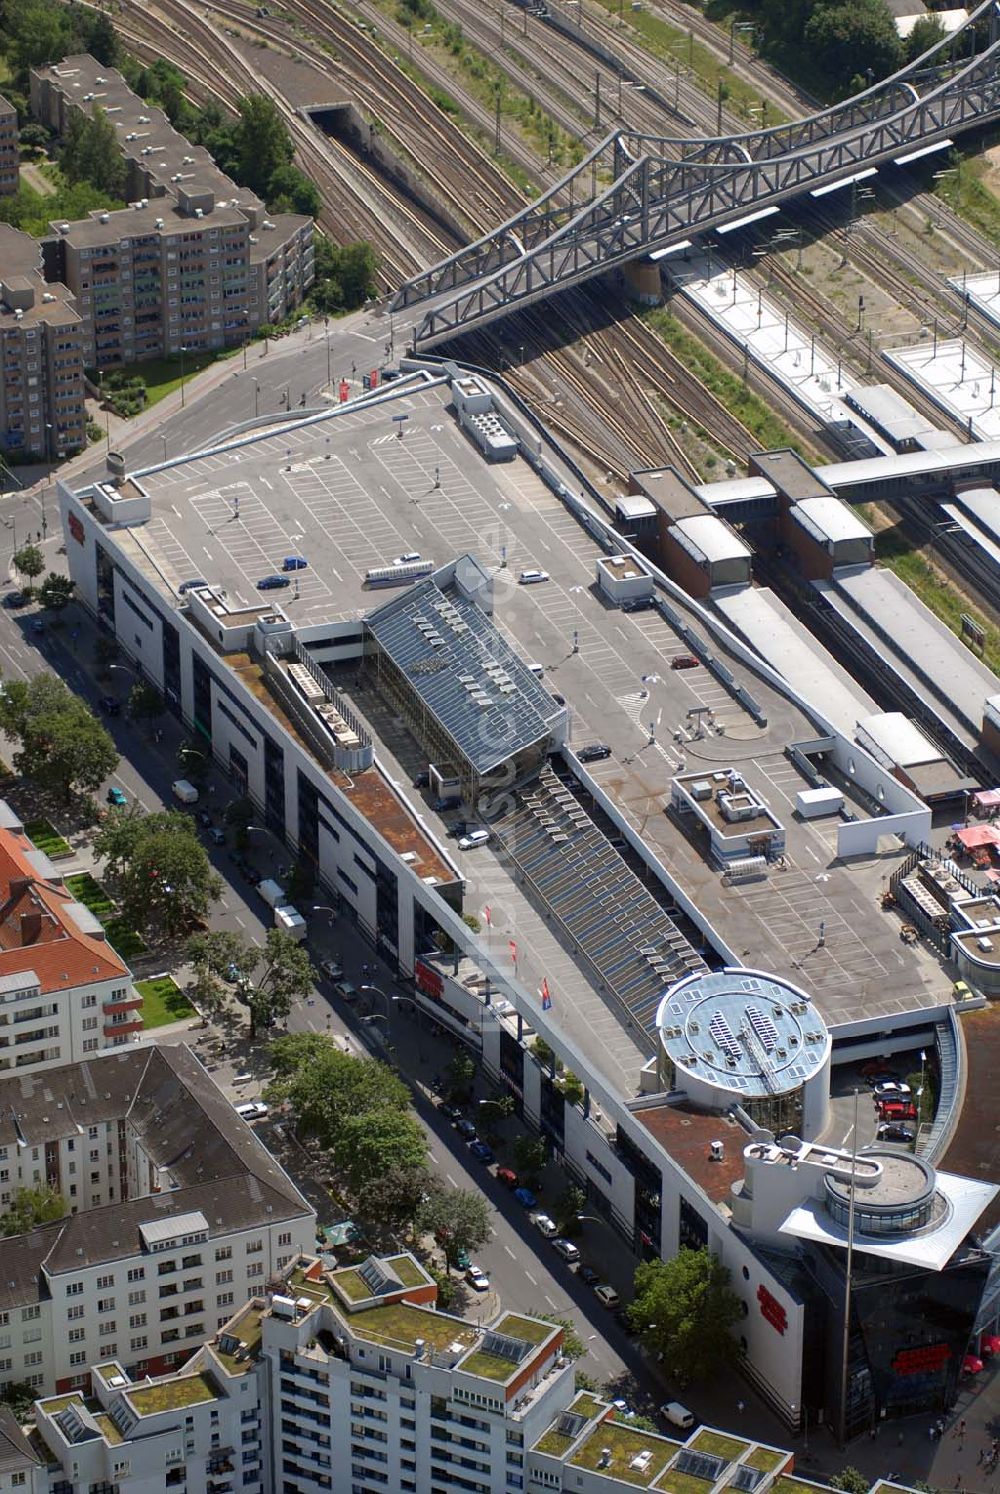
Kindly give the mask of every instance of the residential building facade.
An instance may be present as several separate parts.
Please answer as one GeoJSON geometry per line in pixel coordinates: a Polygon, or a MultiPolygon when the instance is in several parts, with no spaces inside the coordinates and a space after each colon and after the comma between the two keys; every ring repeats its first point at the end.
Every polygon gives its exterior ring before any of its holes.
{"type": "Polygon", "coordinates": [[[19,129],[16,109],[7,99],[0,96],[0,195],[10,195],[17,191],[19,184],[19,129]]]}
{"type": "Polygon", "coordinates": [[[84,53],[31,73],[31,113],[61,135],[75,113],[102,109],[115,128],[126,167],[127,210],[95,213],[76,223],[53,222],[54,239],[46,244],[48,274],[64,280],[78,298],[87,366],[102,368],[163,355],[210,350],[240,344],[259,326],[280,321],[300,305],[314,278],[312,218],[291,214],[268,215],[260,198],[225,177],[204,148],[192,145],[173,128],[163,111],[136,96],[119,74],[84,53]]]}
{"type": "Polygon", "coordinates": [[[25,1381],[45,1391],[67,1391],[89,1383],[89,1364],[118,1360],[136,1374],[160,1373],[182,1363],[245,1301],[314,1240],[315,1214],[188,1048],[132,1045],[124,1051],[48,1071],[44,1091],[20,1077],[0,1082],[0,1178],[6,1186],[46,1186],[63,1194],[67,1215],[32,1232],[0,1241],[0,1382],[25,1381]]]}
{"type": "MultiPolygon", "coordinates": [[[[141,998],[135,991],[129,969],[109,943],[103,924],[70,893],[57,866],[31,843],[14,809],[0,800],[0,1076],[76,1063],[102,1050],[131,1042],[142,1027],[141,998]]],[[[0,1168],[0,1210],[10,1203],[10,1189],[41,1181],[22,1150],[16,1148],[11,1160],[16,1173],[0,1168]]]]}
{"type": "Polygon", "coordinates": [[[0,224],[0,447],[17,456],[52,461],[85,445],[83,323],[72,294],[64,283],[47,282],[42,272],[42,253],[37,241],[9,225],[0,224]]]}

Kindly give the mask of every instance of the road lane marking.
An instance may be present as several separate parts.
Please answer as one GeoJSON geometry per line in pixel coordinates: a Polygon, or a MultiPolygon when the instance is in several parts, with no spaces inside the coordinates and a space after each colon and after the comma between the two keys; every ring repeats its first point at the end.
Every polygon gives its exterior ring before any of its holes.
{"type": "Polygon", "coordinates": [[[557,1305],[553,1299],[545,1293],[545,1299],[552,1309],[556,1310],[557,1305]]]}
{"type": "Polygon", "coordinates": [[[525,1271],[525,1275],[533,1287],[537,1288],[538,1283],[529,1271],[525,1271]]]}
{"type": "Polygon", "coordinates": [[[505,1244],[504,1248],[506,1252],[512,1259],[516,1259],[515,1253],[509,1246],[505,1244]]]}
{"type": "Polygon", "coordinates": [[[448,1182],[454,1187],[459,1187],[455,1180],[451,1175],[446,1173],[446,1177],[448,1182]]]}

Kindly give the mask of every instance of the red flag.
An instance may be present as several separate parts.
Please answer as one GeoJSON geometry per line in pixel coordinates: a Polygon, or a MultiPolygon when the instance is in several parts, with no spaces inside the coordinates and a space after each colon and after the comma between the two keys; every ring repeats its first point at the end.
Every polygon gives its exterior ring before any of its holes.
{"type": "Polygon", "coordinates": [[[488,926],[491,926],[491,909],[489,905],[484,905],[483,911],[486,922],[488,926]]]}
{"type": "Polygon", "coordinates": [[[547,1010],[551,1009],[552,1003],[550,992],[547,984],[547,980],[543,976],[542,988],[541,986],[542,1009],[547,1010]]]}
{"type": "Polygon", "coordinates": [[[515,965],[517,964],[517,944],[513,939],[509,939],[509,946],[512,960],[515,965]]]}

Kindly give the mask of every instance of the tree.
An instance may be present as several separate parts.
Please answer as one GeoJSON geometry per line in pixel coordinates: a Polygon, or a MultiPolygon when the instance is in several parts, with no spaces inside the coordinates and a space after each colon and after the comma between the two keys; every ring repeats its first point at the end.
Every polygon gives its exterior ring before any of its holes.
{"type": "Polygon", "coordinates": [[[212,902],[222,895],[223,886],[196,834],[191,817],[173,810],[145,815],[131,807],[110,813],[94,839],[94,853],[106,863],[105,874],[112,883],[121,904],[123,916],[137,927],[158,926],[171,935],[183,932],[206,915],[212,902]]]}
{"type": "Polygon", "coordinates": [[[315,885],[315,874],[311,866],[307,862],[297,861],[293,866],[284,880],[285,889],[289,901],[297,906],[300,902],[309,899],[313,896],[315,885]]]}
{"type": "Polygon", "coordinates": [[[61,168],[71,183],[86,182],[115,197],[123,196],[125,182],[125,167],[114,126],[105,111],[99,107],[95,107],[93,114],[88,116],[80,112],[71,113],[59,159],[61,168]]]}
{"type": "Polygon", "coordinates": [[[311,299],[317,310],[326,314],[336,314],[360,307],[376,290],[380,259],[374,247],[365,240],[344,246],[337,246],[318,232],[315,239],[315,280],[311,299]]]}
{"type": "Polygon", "coordinates": [[[194,972],[195,979],[191,994],[197,1006],[204,1012],[216,1011],[225,1003],[226,989],[224,980],[232,966],[242,973],[245,965],[255,963],[257,955],[256,946],[249,940],[229,931],[198,932],[190,938],[187,945],[187,958],[194,972]]]}
{"type": "Polygon", "coordinates": [[[806,24],[803,38],[817,68],[829,82],[832,92],[843,95],[848,91],[851,79],[858,74],[880,80],[902,65],[903,48],[891,15],[883,0],[822,0],[815,7],[806,24]]]}
{"type": "Polygon", "coordinates": [[[516,1109],[513,1097],[509,1093],[504,1093],[499,1096],[481,1101],[479,1108],[479,1115],[485,1125],[495,1125],[511,1117],[516,1109]]]}
{"type": "Polygon", "coordinates": [[[74,793],[92,793],[114,770],[120,759],[110,736],[85,703],[52,674],[43,673],[25,681],[7,681],[0,705],[0,728],[20,744],[13,761],[17,772],[47,791],[58,792],[66,803],[74,793]]]}
{"type": "Polygon", "coordinates": [[[238,180],[267,201],[271,180],[280,168],[292,162],[293,143],[276,104],[265,94],[254,94],[240,99],[238,108],[240,117],[233,134],[234,168],[238,180]]]}
{"type": "Polygon", "coordinates": [[[466,1099],[471,1092],[475,1076],[476,1068],[474,1059],[463,1049],[456,1052],[445,1067],[450,1081],[450,1094],[457,1099],[466,1099]]]}
{"type": "Polygon", "coordinates": [[[20,1188],[15,1191],[10,1207],[0,1218],[0,1234],[7,1237],[26,1233],[38,1225],[63,1218],[69,1212],[65,1202],[57,1190],[45,1187],[37,1186],[33,1188],[20,1188]]]}
{"type": "Polygon", "coordinates": [[[276,1020],[287,1015],[294,999],[305,994],[311,988],[312,968],[307,951],[284,930],[273,928],[268,930],[263,947],[250,939],[229,931],[213,931],[195,934],[188,942],[188,958],[197,971],[204,971],[206,978],[229,979],[238,974],[239,986],[249,1008],[251,1026],[250,1037],[255,1036],[258,1027],[268,1027],[276,1020]]]}
{"type": "Polygon", "coordinates": [[[409,1171],[426,1165],[427,1137],[422,1127],[412,1113],[382,1107],[365,1115],[353,1115],[345,1119],[334,1138],[331,1150],[338,1181],[363,1210],[368,1187],[388,1171],[409,1171]]]}
{"type": "Polygon", "coordinates": [[[433,1192],[418,1216],[422,1228],[432,1232],[444,1250],[447,1269],[452,1270],[460,1252],[472,1253],[482,1247],[491,1236],[493,1208],[485,1196],[478,1192],[450,1188],[433,1192]]]}
{"type": "Polygon", "coordinates": [[[119,647],[115,639],[102,634],[97,637],[95,644],[95,663],[100,677],[106,677],[109,664],[117,658],[119,653],[119,647]]]}
{"type": "Polygon", "coordinates": [[[569,1184],[557,1201],[555,1219],[563,1236],[579,1233],[581,1226],[578,1216],[584,1209],[586,1202],[586,1195],[580,1187],[574,1184],[569,1184]]]}
{"type": "Polygon", "coordinates": [[[537,1182],[549,1159],[548,1145],[541,1137],[522,1135],[516,1138],[513,1145],[513,1156],[516,1169],[526,1181],[537,1182]]]}
{"type": "Polygon", "coordinates": [[[432,1180],[425,1163],[415,1167],[394,1166],[381,1175],[370,1179],[365,1189],[362,1204],[363,1218],[377,1228],[391,1235],[396,1233],[405,1226],[411,1231],[425,1199],[432,1186],[432,1180]]]}
{"type": "Polygon", "coordinates": [[[272,211],[296,213],[314,217],[319,213],[322,203],[320,193],[314,182],[293,164],[285,163],[278,166],[272,174],[268,184],[267,201],[272,211]]]}
{"type": "Polygon", "coordinates": [[[196,782],[201,781],[206,775],[210,762],[210,753],[205,750],[205,745],[193,740],[181,742],[177,750],[177,758],[179,766],[186,777],[196,782]]]}
{"type": "Polygon", "coordinates": [[[629,1311],[629,1318],[651,1352],[661,1353],[680,1384],[704,1377],[732,1360],[736,1349],[730,1331],[740,1314],[740,1300],[729,1284],[729,1271],[706,1249],[683,1248],[670,1260],[655,1259],[641,1263],[635,1271],[635,1296],[629,1311]]]}
{"type": "Polygon", "coordinates": [[[946,34],[939,16],[932,12],[918,18],[905,42],[906,61],[914,61],[942,40],[946,34]]]}
{"type": "Polygon", "coordinates": [[[143,720],[152,721],[160,718],[164,713],[165,705],[162,695],[154,686],[145,681],[138,681],[132,686],[127,703],[128,715],[134,720],[143,720]]]}
{"type": "Polygon", "coordinates": [[[45,568],[45,561],[43,552],[36,544],[26,544],[13,554],[13,565],[20,575],[28,578],[28,583],[24,590],[30,595],[32,588],[31,584],[34,579],[41,575],[45,568]]]}
{"type": "Polygon", "coordinates": [[[109,14],[102,10],[92,13],[84,12],[80,19],[83,23],[86,49],[96,60],[106,67],[118,66],[122,55],[122,50],[117,33],[109,14]]]}
{"type": "Polygon", "coordinates": [[[289,1103],[299,1133],[315,1138],[321,1146],[330,1148],[348,1118],[372,1115],[383,1109],[405,1111],[410,1103],[410,1091],[386,1064],[367,1058],[357,1058],[342,1051],[330,1036],[314,1032],[280,1035],[270,1046],[275,1078],[267,1093],[270,1100],[289,1103]]]}
{"type": "MultiPolygon", "coordinates": [[[[564,1332],[563,1352],[568,1359],[576,1360],[582,1357],[587,1351],[585,1344],[575,1324],[572,1319],[553,1314],[535,1314],[550,1323],[563,1328],[564,1332]]],[[[629,1424],[634,1426],[634,1419],[629,1424]]]]}
{"type": "Polygon", "coordinates": [[[7,40],[7,54],[12,70],[19,85],[26,87],[30,69],[58,62],[72,49],[73,37],[68,12],[57,6],[48,5],[41,0],[23,5],[4,6],[3,27],[7,40]]]}
{"type": "Polygon", "coordinates": [[[19,134],[20,144],[24,147],[36,150],[46,150],[51,138],[51,131],[45,126],[36,122],[29,122],[20,128],[19,134]]]}
{"type": "Polygon", "coordinates": [[[15,1382],[6,1382],[0,1388],[0,1403],[9,1407],[13,1412],[20,1425],[31,1419],[35,1400],[38,1398],[38,1390],[27,1382],[15,1382]]]}
{"type": "Polygon", "coordinates": [[[287,1016],[295,999],[306,995],[312,987],[312,967],[307,950],[288,933],[279,928],[271,928],[267,932],[263,949],[257,947],[257,958],[250,970],[242,970],[247,982],[244,988],[248,997],[251,1039],[255,1037],[260,1027],[267,1028],[287,1016]],[[256,978],[251,981],[251,970],[257,970],[256,978]]]}
{"type": "Polygon", "coordinates": [[[847,1494],[867,1494],[871,1484],[870,1479],[853,1466],[847,1466],[838,1473],[830,1478],[830,1484],[832,1488],[843,1491],[847,1494]]]}
{"type": "Polygon", "coordinates": [[[60,611],[64,609],[72,598],[75,588],[75,582],[69,578],[50,570],[39,590],[39,599],[43,606],[52,611],[60,611]]]}

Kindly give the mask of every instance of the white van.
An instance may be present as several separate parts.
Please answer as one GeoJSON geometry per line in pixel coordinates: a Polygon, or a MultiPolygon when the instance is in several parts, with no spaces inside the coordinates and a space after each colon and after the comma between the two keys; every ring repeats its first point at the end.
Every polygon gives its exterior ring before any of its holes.
{"type": "Polygon", "coordinates": [[[457,844],[459,849],[468,850],[487,843],[490,838],[490,832],[485,829],[475,829],[458,839],[457,844]]]}
{"type": "Polygon", "coordinates": [[[692,1413],[680,1403],[672,1401],[661,1405],[658,1412],[664,1420],[677,1427],[684,1430],[691,1430],[695,1424],[695,1419],[692,1413]]]}
{"type": "Polygon", "coordinates": [[[199,801],[199,790],[186,779],[173,781],[172,790],[174,797],[184,804],[191,804],[199,801]]]}

